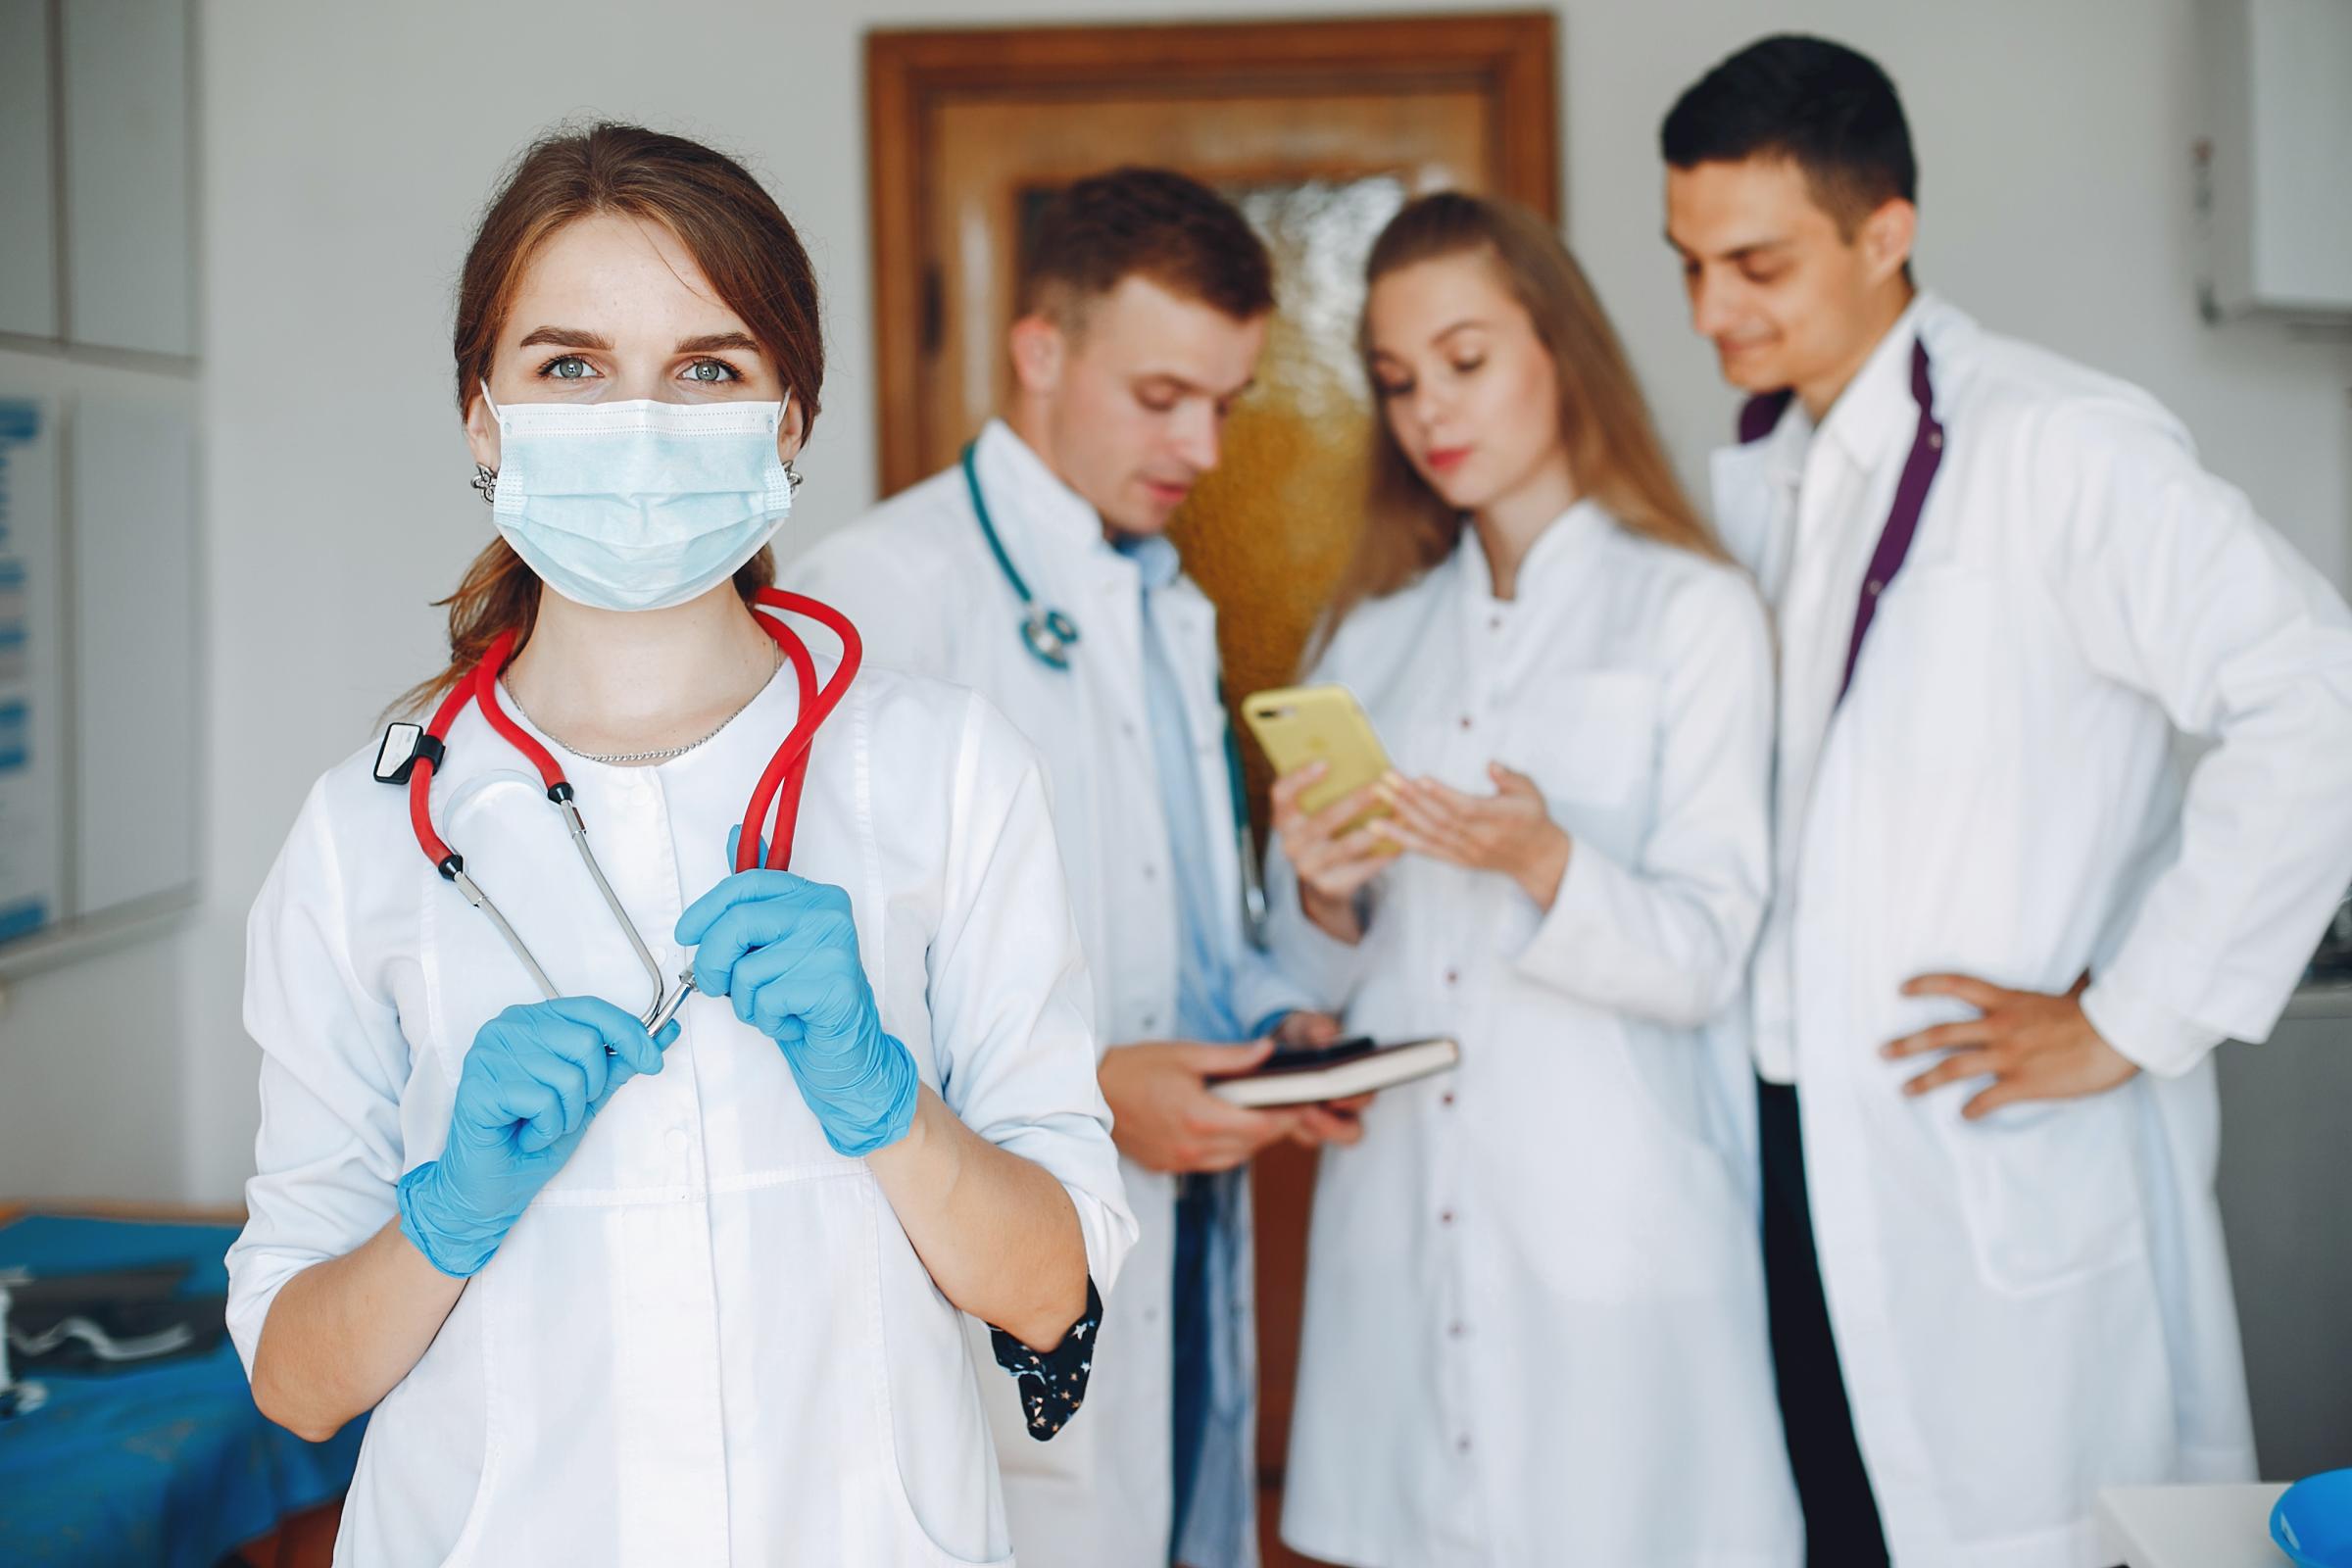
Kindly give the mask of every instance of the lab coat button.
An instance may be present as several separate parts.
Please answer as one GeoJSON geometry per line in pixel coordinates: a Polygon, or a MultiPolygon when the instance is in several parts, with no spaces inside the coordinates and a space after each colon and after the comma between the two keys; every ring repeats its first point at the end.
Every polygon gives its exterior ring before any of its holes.
{"type": "Polygon", "coordinates": [[[1444,978],[1446,984],[1449,986],[1457,984],[1459,978],[1457,969],[1449,968],[1445,971],[1444,978]]]}
{"type": "Polygon", "coordinates": [[[1459,719],[1460,728],[1465,731],[1469,731],[1474,727],[1472,715],[1464,714],[1459,719]]]}
{"type": "Polygon", "coordinates": [[[1155,1012],[1149,1012],[1143,1015],[1142,1024],[1144,1030],[1149,1031],[1157,1027],[1157,1016],[1155,1012]]]}
{"type": "Polygon", "coordinates": [[[1440,1223],[1446,1226],[1451,1226],[1454,1221],[1454,1212],[1450,1209],[1441,1210],[1439,1217],[1440,1223]]]}
{"type": "Polygon", "coordinates": [[[1442,1106],[1451,1107],[1455,1102],[1455,1097],[1452,1092],[1448,1091],[1442,1094],[1440,1102],[1442,1106]]]}
{"type": "Polygon", "coordinates": [[[1457,1452],[1463,1455],[1470,1454],[1472,1447],[1472,1439],[1467,1435],[1463,1435],[1457,1438],[1456,1446],[1457,1452]]]}
{"type": "Polygon", "coordinates": [[[1466,1336],[1466,1325],[1458,1320],[1449,1324],[1447,1330],[1448,1337],[1458,1341],[1466,1336]]]}
{"type": "Polygon", "coordinates": [[[666,1131],[665,1141],[672,1153],[684,1154],[689,1144],[689,1135],[685,1129],[678,1127],[672,1127],[666,1131]]]}

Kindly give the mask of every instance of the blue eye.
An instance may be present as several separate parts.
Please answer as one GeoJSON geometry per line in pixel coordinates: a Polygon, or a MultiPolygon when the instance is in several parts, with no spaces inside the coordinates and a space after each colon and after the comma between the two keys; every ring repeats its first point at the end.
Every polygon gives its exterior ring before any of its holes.
{"type": "Polygon", "coordinates": [[[706,359],[694,362],[687,368],[686,374],[687,378],[702,384],[720,384],[741,379],[740,373],[730,365],[722,361],[706,359]]]}
{"type": "Polygon", "coordinates": [[[564,355],[551,360],[542,366],[538,373],[543,378],[577,380],[587,378],[595,373],[584,358],[574,355],[564,355]]]}

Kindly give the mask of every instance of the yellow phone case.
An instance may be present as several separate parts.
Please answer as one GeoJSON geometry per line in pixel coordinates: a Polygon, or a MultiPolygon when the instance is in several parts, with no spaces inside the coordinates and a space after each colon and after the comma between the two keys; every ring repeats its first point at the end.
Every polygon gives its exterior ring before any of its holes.
{"type": "MultiPolygon", "coordinates": [[[[1391,765],[1374,728],[1351,692],[1341,684],[1269,689],[1249,696],[1243,703],[1244,717],[1280,775],[1287,775],[1320,760],[1328,765],[1327,776],[1300,796],[1300,805],[1309,811],[1319,810],[1351,792],[1384,776],[1391,765]]],[[[1389,814],[1383,804],[1366,813],[1366,817],[1389,814]]]]}

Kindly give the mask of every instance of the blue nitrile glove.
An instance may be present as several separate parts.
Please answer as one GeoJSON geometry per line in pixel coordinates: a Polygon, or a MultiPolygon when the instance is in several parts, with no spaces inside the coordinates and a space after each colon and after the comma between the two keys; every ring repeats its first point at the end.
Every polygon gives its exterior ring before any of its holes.
{"type": "Polygon", "coordinates": [[[567,1159],[592,1119],[623,1082],[641,1072],[659,1072],[678,1026],[669,1023],[658,1044],[635,1017],[600,998],[574,997],[512,1006],[481,1026],[462,1066],[447,1142],[440,1156],[407,1173],[397,1187],[402,1231],[436,1268],[450,1277],[468,1277],[483,1267],[539,1190],[567,1159]]]}
{"type": "Polygon", "coordinates": [[[783,871],[755,869],[729,875],[686,910],[675,927],[675,940],[696,950],[693,968],[697,990],[729,998],[738,1016],[775,1040],[831,1147],[846,1156],[863,1156],[900,1140],[912,1124],[920,1082],[911,1054],[900,1041],[885,1033],[860,960],[851,902],[843,890],[783,871]]]}

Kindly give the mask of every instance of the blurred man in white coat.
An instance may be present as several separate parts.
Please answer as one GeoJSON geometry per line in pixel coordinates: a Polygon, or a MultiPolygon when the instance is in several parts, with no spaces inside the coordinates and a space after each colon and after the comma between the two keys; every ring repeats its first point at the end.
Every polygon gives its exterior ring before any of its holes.
{"type": "Polygon", "coordinates": [[[1776,893],[1753,971],[1772,1331],[1784,1416],[1815,1563],[2096,1568],[2095,1494],[2109,1484],[2250,1480],[2255,1453],[2216,1194],[2215,1046],[2269,1034],[2352,869],[2352,627],[2341,600],[2231,487],[2202,470],[2183,427],[2141,390],[1982,328],[1911,278],[1916,166],[1895,89],[1874,62],[1822,39],[1777,37],[1736,54],[1685,93],[1663,124],[1669,236],[1726,380],[1754,395],[1714,473],[1718,523],[1777,611],[1776,893]]]}
{"type": "Polygon", "coordinates": [[[1025,1568],[1246,1568],[1255,1562],[1254,1351],[1246,1163],[1268,1143],[1358,1137],[1349,1107],[1241,1111],[1207,1093],[1206,1078],[1252,1067],[1280,1044],[1328,1044],[1338,1025],[1310,1011],[1253,947],[1244,905],[1255,871],[1219,677],[1213,607],[1182,573],[1164,528],[1197,480],[1216,465],[1224,417],[1252,379],[1274,302],[1269,258],[1238,211],[1194,180],[1168,172],[1127,169],[1080,181],[1051,202],[1032,229],[1010,342],[1013,400],[950,467],[825,541],[785,574],[788,585],[824,598],[883,634],[867,648],[874,662],[972,685],[1009,714],[1043,753],[1105,1046],[1099,1070],[1142,1235],[1108,1305],[1086,1414],[1049,1446],[1029,1442],[1013,1398],[991,1389],[1014,1546],[1025,1568]]]}

